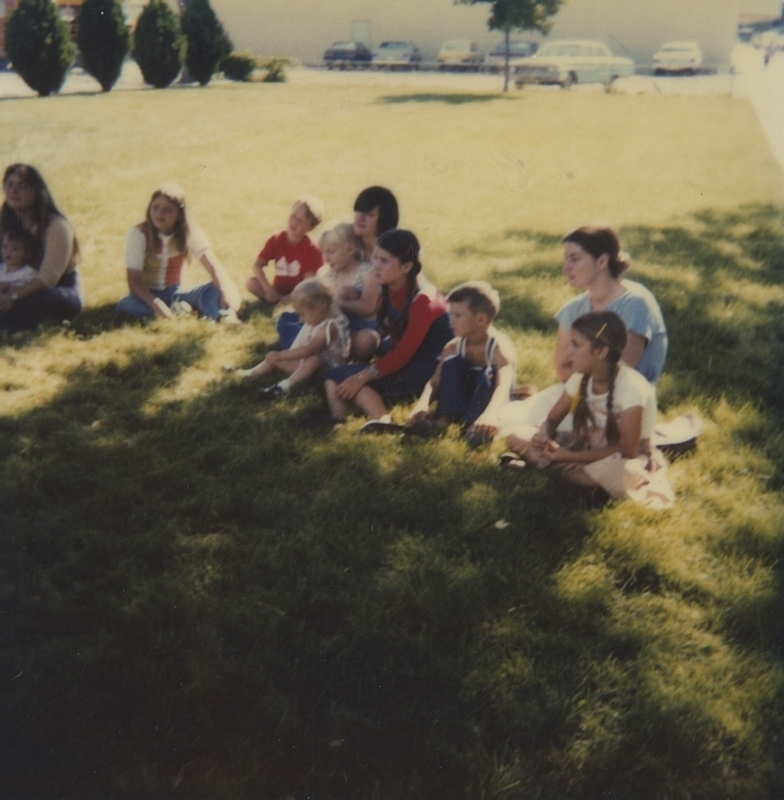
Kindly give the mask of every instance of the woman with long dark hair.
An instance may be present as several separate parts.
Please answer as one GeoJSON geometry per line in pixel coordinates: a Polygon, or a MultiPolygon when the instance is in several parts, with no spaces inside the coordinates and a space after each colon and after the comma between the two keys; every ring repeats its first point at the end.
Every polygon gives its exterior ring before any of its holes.
{"type": "Polygon", "coordinates": [[[71,225],[56,205],[41,174],[31,165],[16,163],[6,168],[3,179],[4,200],[0,214],[1,231],[24,231],[31,235],[33,246],[31,265],[38,271],[36,276],[20,286],[0,288],[0,330],[12,331],[29,330],[44,322],[57,322],[74,319],[84,306],[78,270],[79,247],[71,225]]]}
{"type": "Polygon", "coordinates": [[[371,364],[360,363],[330,370],[326,375],[325,390],[332,417],[344,419],[351,405],[355,405],[372,420],[390,422],[388,403],[418,396],[435,370],[443,347],[452,337],[443,295],[432,286],[419,278],[422,267],[419,257],[420,247],[416,236],[410,231],[395,229],[378,236],[373,255],[374,269],[381,288],[381,298],[378,315],[378,329],[382,338],[378,358],[371,364]]]}

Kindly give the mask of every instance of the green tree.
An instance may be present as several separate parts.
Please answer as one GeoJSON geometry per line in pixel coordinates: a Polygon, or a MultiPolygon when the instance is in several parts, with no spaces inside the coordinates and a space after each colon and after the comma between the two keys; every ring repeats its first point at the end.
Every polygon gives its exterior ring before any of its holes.
{"type": "Polygon", "coordinates": [[[181,30],[177,16],[171,10],[165,0],[150,0],[138,18],[134,38],[133,55],[139,66],[145,82],[157,88],[163,88],[171,84],[179,73],[184,62],[187,46],[186,40],[181,30]]]}
{"type": "Polygon", "coordinates": [[[551,19],[558,11],[560,7],[567,0],[455,0],[461,4],[475,4],[481,2],[489,2],[491,6],[491,12],[488,22],[488,29],[503,31],[506,45],[504,77],[504,91],[508,91],[509,75],[509,47],[510,31],[515,30],[538,31],[544,33],[549,32],[552,23],[551,19]]]}
{"type": "Polygon", "coordinates": [[[206,85],[217,70],[220,63],[232,51],[233,47],[225,30],[210,5],[209,0],[191,0],[181,16],[181,27],[187,39],[187,49],[186,64],[191,76],[202,85],[206,85]]]}
{"type": "Polygon", "coordinates": [[[84,68],[98,81],[105,92],[109,92],[117,80],[130,47],[130,35],[125,23],[120,0],[85,0],[78,18],[77,43],[81,52],[84,68]]]}
{"type": "Polygon", "coordinates": [[[15,70],[25,82],[41,96],[47,96],[59,90],[73,61],[75,50],[68,25],[61,19],[58,9],[51,0],[22,0],[6,23],[6,50],[15,70]]]}

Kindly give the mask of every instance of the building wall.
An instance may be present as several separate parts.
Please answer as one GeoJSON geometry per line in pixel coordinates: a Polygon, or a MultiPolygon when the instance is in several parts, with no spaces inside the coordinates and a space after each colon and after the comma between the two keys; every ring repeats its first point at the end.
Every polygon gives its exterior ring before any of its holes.
{"type": "MultiPolygon", "coordinates": [[[[377,45],[386,38],[414,39],[427,59],[434,60],[441,42],[448,38],[465,37],[474,39],[485,52],[501,40],[501,33],[487,31],[488,2],[472,6],[456,5],[451,0],[264,0],[212,0],[213,7],[227,28],[237,48],[265,55],[290,55],[312,64],[320,64],[322,51],[336,40],[352,38],[353,22],[370,23],[371,45],[377,45]]],[[[640,64],[649,63],[653,53],[665,39],[695,39],[701,43],[708,61],[719,67],[729,65],[741,4],[763,3],[767,0],[569,0],[556,17],[551,37],[591,38],[605,41],[617,55],[627,52],[640,64]]]]}

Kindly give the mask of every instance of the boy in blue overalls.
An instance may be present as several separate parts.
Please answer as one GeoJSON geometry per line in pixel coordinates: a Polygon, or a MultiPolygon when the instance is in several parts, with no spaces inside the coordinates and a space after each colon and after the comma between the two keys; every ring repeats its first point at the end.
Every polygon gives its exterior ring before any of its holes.
{"type": "Polygon", "coordinates": [[[455,336],[444,348],[437,368],[405,423],[406,432],[421,436],[436,435],[452,422],[465,425],[467,442],[475,447],[490,441],[497,431],[497,414],[500,407],[509,401],[515,378],[515,348],[509,337],[496,329],[492,324],[500,308],[500,299],[497,291],[484,281],[469,281],[455,288],[447,297],[450,325],[455,336]],[[432,417],[428,409],[433,398],[437,401],[435,413],[432,417]]]}

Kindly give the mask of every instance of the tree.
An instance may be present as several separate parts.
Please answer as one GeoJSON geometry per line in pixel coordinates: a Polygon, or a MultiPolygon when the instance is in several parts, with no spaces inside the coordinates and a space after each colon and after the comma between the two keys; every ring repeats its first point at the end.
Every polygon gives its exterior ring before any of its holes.
{"type": "Polygon", "coordinates": [[[58,9],[51,0],[22,0],[6,24],[6,50],[15,70],[25,82],[41,96],[47,96],[59,90],[73,61],[75,50],[68,25],[61,19],[58,9]]]}
{"type": "Polygon", "coordinates": [[[150,0],[138,18],[134,38],[133,54],[146,82],[157,88],[163,88],[171,84],[180,72],[185,58],[187,44],[176,16],[169,7],[165,0],[150,0]]]}
{"type": "Polygon", "coordinates": [[[539,31],[543,33],[548,33],[552,24],[550,18],[557,13],[560,7],[567,0],[456,0],[457,3],[474,5],[479,2],[490,2],[492,7],[487,27],[492,30],[500,30],[504,32],[505,46],[504,92],[508,90],[509,74],[509,39],[511,30],[522,30],[539,31]]]}
{"type": "Polygon", "coordinates": [[[209,0],[191,0],[181,16],[181,27],[187,39],[187,49],[186,64],[191,76],[202,85],[206,85],[217,70],[220,63],[232,51],[233,47],[225,30],[210,5],[209,0]]]}
{"type": "Polygon", "coordinates": [[[120,0],[84,0],[78,19],[77,41],[81,54],[84,67],[100,84],[103,90],[108,93],[117,80],[130,47],[130,35],[126,26],[120,0]]]}

